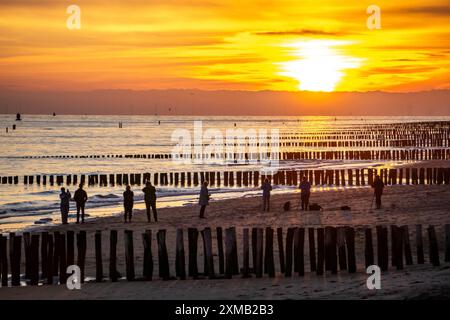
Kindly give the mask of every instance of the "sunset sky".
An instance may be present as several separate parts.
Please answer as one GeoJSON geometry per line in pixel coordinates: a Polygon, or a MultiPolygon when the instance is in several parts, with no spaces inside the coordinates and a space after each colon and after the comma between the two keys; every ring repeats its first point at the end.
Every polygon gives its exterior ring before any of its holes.
{"type": "Polygon", "coordinates": [[[434,89],[450,89],[450,0],[414,1],[410,0],[386,1],[354,1],[280,0],[276,1],[172,0],[123,1],[105,0],[64,1],[50,0],[0,0],[0,88],[19,90],[161,89],[170,88],[248,90],[370,91],[375,90],[407,92],[434,89]],[[71,3],[81,7],[81,30],[70,30],[65,26],[68,15],[65,10],[71,3]],[[366,9],[371,3],[381,7],[381,30],[369,30],[366,25],[367,16],[366,9]]]}

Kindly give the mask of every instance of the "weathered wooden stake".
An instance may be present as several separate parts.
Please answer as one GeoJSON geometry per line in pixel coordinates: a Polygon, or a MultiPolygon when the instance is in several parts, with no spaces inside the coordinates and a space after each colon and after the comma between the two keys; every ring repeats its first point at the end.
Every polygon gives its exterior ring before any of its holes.
{"type": "Polygon", "coordinates": [[[427,230],[428,230],[429,244],[430,258],[430,262],[431,262],[433,266],[440,266],[440,262],[438,244],[434,226],[429,226],[427,230]]]}
{"type": "Polygon", "coordinates": [[[224,259],[223,240],[223,234],[221,226],[216,228],[217,239],[217,243],[219,262],[219,274],[224,274],[224,259]]]}
{"type": "Polygon", "coordinates": [[[97,230],[95,234],[95,249],[96,269],[96,282],[101,282],[103,279],[103,272],[102,253],[102,247],[101,243],[102,239],[102,234],[100,230],[97,230]]]}
{"type": "Polygon", "coordinates": [[[170,278],[170,274],[168,256],[166,244],[165,240],[166,236],[166,230],[161,229],[157,233],[158,254],[159,268],[159,276],[164,280],[169,280],[170,278]]]}
{"type": "Polygon", "coordinates": [[[295,232],[295,228],[288,228],[286,238],[286,263],[285,276],[287,277],[291,277],[292,275],[293,252],[293,241],[295,232]]]}
{"type": "Polygon", "coordinates": [[[208,276],[209,279],[213,279],[215,278],[214,265],[212,248],[212,244],[211,229],[208,227],[201,231],[201,233],[203,241],[204,251],[206,260],[205,271],[205,275],[209,275],[208,276]]]}
{"type": "Polygon", "coordinates": [[[417,259],[417,263],[419,264],[423,264],[425,263],[424,256],[423,244],[422,229],[422,225],[418,225],[420,224],[416,225],[416,245],[417,259]]]}
{"type": "Polygon", "coordinates": [[[338,227],[337,230],[337,243],[338,249],[339,265],[339,269],[342,270],[347,270],[347,259],[345,243],[345,228],[343,227],[338,227]]]}
{"type": "Polygon", "coordinates": [[[366,228],[365,231],[365,266],[366,268],[374,264],[374,255],[373,246],[372,231],[370,228],[366,228]]]}
{"type": "Polygon", "coordinates": [[[10,237],[10,241],[12,241],[12,252],[10,253],[11,259],[10,257],[11,269],[11,285],[14,286],[20,286],[20,276],[21,256],[21,252],[22,236],[15,235],[12,237],[10,237]]]}
{"type": "Polygon", "coordinates": [[[275,275],[275,265],[274,261],[273,242],[273,238],[274,232],[272,228],[268,227],[266,229],[265,254],[264,256],[265,260],[265,271],[269,276],[270,277],[274,277],[275,275]]]}
{"type": "Polygon", "coordinates": [[[283,233],[282,228],[277,228],[278,249],[279,253],[280,269],[281,273],[284,273],[285,271],[285,258],[284,254],[283,237],[283,233]]]}
{"type": "Polygon", "coordinates": [[[406,265],[412,265],[413,263],[411,248],[409,234],[409,230],[407,225],[400,227],[402,228],[404,248],[405,256],[405,261],[406,265]]]}
{"type": "Polygon", "coordinates": [[[118,234],[117,230],[111,230],[110,233],[110,248],[109,269],[109,278],[110,278],[112,282],[116,282],[118,280],[117,263],[117,242],[118,234]]]}
{"type": "Polygon", "coordinates": [[[176,276],[180,278],[181,280],[185,280],[186,278],[185,258],[184,243],[183,233],[183,229],[179,228],[176,232],[176,259],[175,263],[176,267],[176,276]]]}
{"type": "Polygon", "coordinates": [[[142,235],[144,251],[143,270],[143,276],[145,280],[151,281],[153,276],[153,269],[154,265],[153,261],[152,250],[151,242],[152,238],[152,231],[150,230],[146,230],[142,235]]]}
{"type": "Polygon", "coordinates": [[[388,240],[387,227],[382,226],[378,226],[376,227],[377,239],[377,261],[378,265],[382,271],[387,271],[388,269],[389,262],[388,253],[388,240]]]}
{"type": "Polygon", "coordinates": [[[82,230],[77,235],[77,264],[80,269],[81,275],[81,283],[84,283],[85,275],[85,268],[86,248],[86,231],[82,230]]]}
{"type": "Polygon", "coordinates": [[[249,230],[248,228],[244,228],[243,231],[243,263],[242,276],[243,278],[247,278],[250,277],[249,272],[249,230]]]}
{"type": "Polygon", "coordinates": [[[198,234],[198,230],[195,228],[188,228],[188,233],[189,255],[189,265],[188,272],[189,276],[194,278],[195,279],[199,278],[198,277],[197,255],[198,234]]]}
{"type": "Polygon", "coordinates": [[[67,270],[66,255],[66,236],[64,233],[59,235],[59,240],[60,244],[59,249],[60,247],[59,262],[59,283],[62,284],[66,284],[67,277],[66,268],[67,270]]]}
{"type": "Polygon", "coordinates": [[[356,265],[355,244],[355,232],[354,228],[350,227],[347,227],[345,231],[347,250],[348,259],[347,257],[348,265],[348,269],[349,273],[355,273],[356,271],[356,265]]]}

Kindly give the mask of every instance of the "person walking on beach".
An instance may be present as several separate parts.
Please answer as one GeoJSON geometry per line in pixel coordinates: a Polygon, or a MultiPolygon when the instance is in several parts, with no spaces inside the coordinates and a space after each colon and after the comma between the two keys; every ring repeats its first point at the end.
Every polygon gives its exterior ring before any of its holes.
{"type": "Polygon", "coordinates": [[[150,209],[152,210],[155,222],[159,221],[158,220],[157,218],[156,201],[157,197],[156,196],[156,188],[150,183],[152,182],[147,181],[145,186],[142,190],[144,194],[144,198],[146,206],[146,211],[149,224],[151,221],[150,209]]]}
{"type": "Polygon", "coordinates": [[[77,213],[77,219],[76,223],[79,224],[80,220],[80,211],[81,213],[81,223],[84,223],[85,211],[85,204],[88,198],[85,190],[83,190],[83,184],[80,184],[78,189],[76,190],[74,195],[74,199],[76,203],[77,213]]]}
{"type": "Polygon", "coordinates": [[[59,194],[60,200],[60,204],[61,216],[62,224],[68,224],[68,215],[70,207],[70,203],[71,195],[69,190],[67,190],[63,187],[62,186],[60,196],[59,194]]]}
{"type": "Polygon", "coordinates": [[[200,191],[199,204],[201,206],[200,213],[200,218],[205,218],[204,216],[207,204],[208,205],[209,205],[210,193],[209,195],[208,184],[209,184],[208,181],[204,181],[203,183],[200,191]]]}
{"type": "Polygon", "coordinates": [[[374,195],[376,202],[376,207],[377,209],[381,209],[381,199],[383,192],[384,186],[385,186],[379,175],[377,175],[374,180],[372,187],[374,190],[374,195]]]}
{"type": "Polygon", "coordinates": [[[126,190],[123,194],[124,212],[124,222],[126,223],[128,217],[128,222],[131,222],[132,217],[132,213],[134,202],[134,194],[129,185],[126,186],[126,190]]]}
{"type": "Polygon", "coordinates": [[[263,191],[263,196],[262,194],[263,200],[263,211],[266,211],[266,207],[268,212],[269,210],[270,212],[270,192],[272,191],[272,187],[268,179],[266,178],[261,188],[263,191]]]}
{"type": "Polygon", "coordinates": [[[301,207],[303,211],[304,211],[308,210],[310,194],[311,185],[309,181],[307,179],[305,175],[302,179],[302,181],[299,186],[299,189],[301,189],[301,207]]]}

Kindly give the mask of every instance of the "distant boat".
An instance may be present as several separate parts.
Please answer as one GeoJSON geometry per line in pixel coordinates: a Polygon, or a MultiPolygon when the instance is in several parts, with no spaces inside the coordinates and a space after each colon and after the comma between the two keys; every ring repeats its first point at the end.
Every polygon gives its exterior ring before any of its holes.
{"type": "Polygon", "coordinates": [[[21,115],[22,114],[18,113],[16,115],[16,121],[21,121],[21,115]]]}

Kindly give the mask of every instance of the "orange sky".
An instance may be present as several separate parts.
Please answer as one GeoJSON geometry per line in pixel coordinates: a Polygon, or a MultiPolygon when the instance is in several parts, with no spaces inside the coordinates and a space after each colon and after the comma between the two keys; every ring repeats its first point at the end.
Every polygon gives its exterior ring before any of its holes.
{"type": "Polygon", "coordinates": [[[371,1],[354,0],[338,1],[280,0],[274,1],[174,0],[128,1],[102,0],[76,1],[40,0],[0,0],[0,87],[11,89],[42,90],[134,89],[186,88],[243,90],[384,91],[414,91],[450,88],[450,5],[448,0],[413,1],[409,0],[371,1]],[[366,7],[376,3],[381,9],[381,30],[368,30],[366,26],[366,7]],[[81,9],[81,30],[69,30],[66,26],[68,4],[77,4],[81,9]]]}

